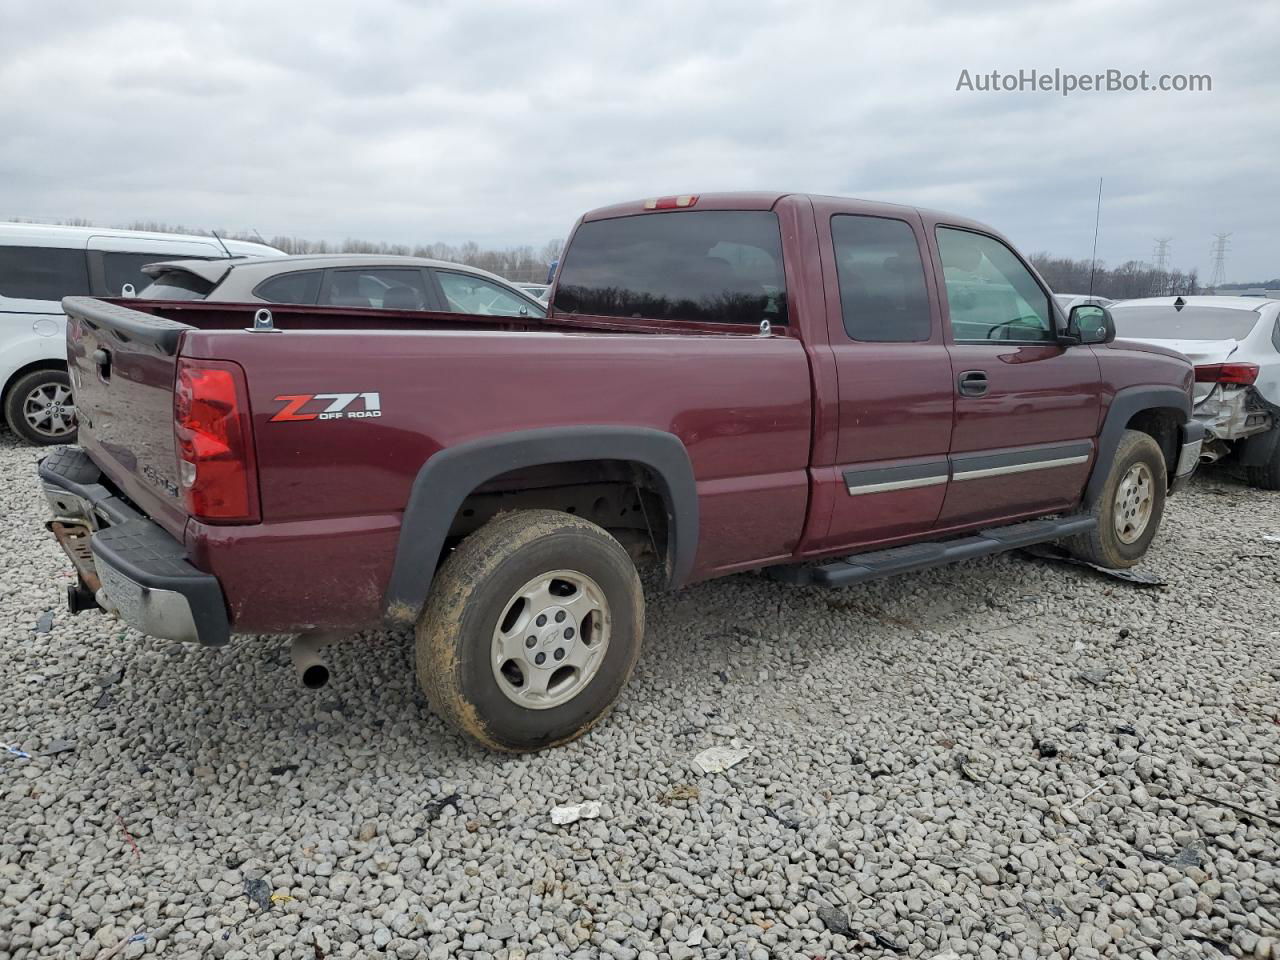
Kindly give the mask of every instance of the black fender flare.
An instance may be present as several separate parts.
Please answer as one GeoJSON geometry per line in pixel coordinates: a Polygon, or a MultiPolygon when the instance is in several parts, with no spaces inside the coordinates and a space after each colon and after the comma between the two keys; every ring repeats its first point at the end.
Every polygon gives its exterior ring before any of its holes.
{"type": "MultiPolygon", "coordinates": [[[[1092,508],[1101,494],[1115,458],[1119,443],[1129,421],[1135,414],[1148,409],[1166,408],[1177,409],[1182,413],[1184,422],[1191,420],[1191,398],[1184,389],[1166,385],[1141,385],[1124,388],[1117,392],[1109,407],[1098,438],[1098,452],[1094,467],[1085,489],[1084,502],[1086,508],[1092,508]]],[[[1178,425],[1180,438],[1184,430],[1184,423],[1178,425]]]]}
{"type": "Polygon", "coordinates": [[[636,462],[651,470],[661,484],[667,512],[667,574],[670,587],[683,586],[692,570],[698,537],[698,499],[692,464],[682,441],[672,433],[650,428],[582,425],[528,430],[484,437],[441,450],[429,458],[416,475],[403,516],[394,563],[384,600],[386,619],[402,624],[415,622],[425,604],[449,529],[464,500],[479,486],[511,470],[573,461],[610,460],[636,462]]]}

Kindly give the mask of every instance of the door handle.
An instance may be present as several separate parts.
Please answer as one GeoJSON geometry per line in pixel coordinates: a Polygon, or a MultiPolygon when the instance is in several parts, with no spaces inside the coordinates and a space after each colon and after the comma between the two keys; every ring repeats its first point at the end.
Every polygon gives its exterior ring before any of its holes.
{"type": "Polygon", "coordinates": [[[989,382],[986,372],[981,370],[963,371],[958,378],[958,389],[960,394],[966,396],[981,396],[987,393],[989,382]]]}

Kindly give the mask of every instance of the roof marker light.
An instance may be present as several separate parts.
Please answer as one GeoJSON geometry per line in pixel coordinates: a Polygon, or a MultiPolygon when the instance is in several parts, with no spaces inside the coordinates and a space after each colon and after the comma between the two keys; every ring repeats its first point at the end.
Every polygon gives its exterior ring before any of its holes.
{"type": "Polygon", "coordinates": [[[645,210],[662,210],[691,207],[695,205],[698,199],[698,195],[676,195],[645,200],[644,206],[645,210]]]}

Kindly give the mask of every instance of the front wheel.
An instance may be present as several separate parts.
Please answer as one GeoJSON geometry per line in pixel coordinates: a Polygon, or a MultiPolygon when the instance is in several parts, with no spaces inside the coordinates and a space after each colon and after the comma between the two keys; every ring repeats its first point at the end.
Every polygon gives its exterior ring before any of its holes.
{"type": "Polygon", "coordinates": [[[41,369],[27,373],[12,383],[5,397],[5,416],[11,430],[29,443],[37,445],[74,444],[77,437],[76,412],[68,372],[58,369],[41,369]]]}
{"type": "Polygon", "coordinates": [[[1127,429],[1122,435],[1103,490],[1091,511],[1099,523],[1094,531],[1070,538],[1066,543],[1068,550],[1078,558],[1107,568],[1118,569],[1131,567],[1144,556],[1160,525],[1167,492],[1166,466],[1162,450],[1149,434],[1127,429]]]}
{"type": "Polygon", "coordinates": [[[416,631],[417,678],[434,710],[454,727],[486,748],[531,752],[581,736],[609,710],[628,679],[638,657],[643,630],[644,602],[639,578],[627,551],[601,527],[573,515],[549,510],[529,510],[500,515],[464,540],[438,571],[416,631]]]}

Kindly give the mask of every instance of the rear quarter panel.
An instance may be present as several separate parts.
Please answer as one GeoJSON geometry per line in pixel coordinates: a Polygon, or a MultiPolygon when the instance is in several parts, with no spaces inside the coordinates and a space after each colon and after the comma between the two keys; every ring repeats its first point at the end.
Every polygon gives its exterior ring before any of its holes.
{"type": "Polygon", "coordinates": [[[186,535],[195,561],[223,580],[238,628],[262,631],[308,625],[337,626],[376,623],[412,481],[428,458],[441,449],[485,436],[545,427],[585,424],[644,426],[671,432],[685,443],[699,492],[700,528],[693,578],[791,554],[798,544],[807,506],[811,411],[808,363],[801,342],[792,336],[682,335],[523,332],[304,332],[269,334],[207,331],[188,335],[183,354],[238,361],[246,373],[254,423],[263,523],[254,528],[213,528],[192,522],[186,535]],[[273,420],[290,395],[378,392],[381,415],[375,418],[293,421],[273,420]],[[272,584],[287,569],[290,583],[306,583],[305,591],[272,584]],[[256,545],[251,552],[235,548],[249,536],[256,545]]]}

